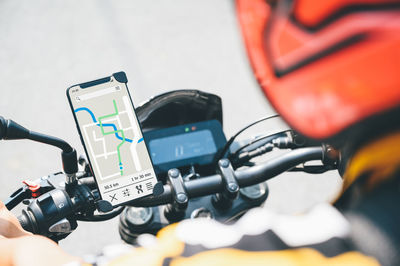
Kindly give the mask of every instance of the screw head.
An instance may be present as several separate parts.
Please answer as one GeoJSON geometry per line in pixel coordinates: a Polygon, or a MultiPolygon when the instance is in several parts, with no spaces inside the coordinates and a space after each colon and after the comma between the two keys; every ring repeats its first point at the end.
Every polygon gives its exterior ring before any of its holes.
{"type": "Polygon", "coordinates": [[[219,165],[224,168],[227,168],[229,165],[229,160],[227,159],[222,159],[219,161],[219,165]]]}
{"type": "Polygon", "coordinates": [[[175,178],[179,176],[179,173],[178,169],[173,169],[169,170],[169,175],[173,178],[175,178]]]}
{"type": "Polygon", "coordinates": [[[239,188],[237,184],[233,183],[229,183],[228,186],[229,191],[232,192],[237,192],[239,188]]]}
{"type": "Polygon", "coordinates": [[[188,199],[186,195],[183,193],[178,193],[177,195],[177,199],[176,199],[178,203],[186,203],[188,199]]]}

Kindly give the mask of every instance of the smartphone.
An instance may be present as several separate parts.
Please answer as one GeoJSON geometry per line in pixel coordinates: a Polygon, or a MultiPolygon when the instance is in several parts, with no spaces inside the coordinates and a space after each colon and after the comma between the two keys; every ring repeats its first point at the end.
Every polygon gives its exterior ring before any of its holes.
{"type": "Polygon", "coordinates": [[[111,203],[114,207],[144,196],[152,194],[153,188],[157,182],[154,169],[142,132],[127,86],[127,78],[125,72],[118,72],[108,77],[72,86],[67,89],[67,95],[77,127],[83,145],[94,177],[98,186],[101,198],[111,203]]]}

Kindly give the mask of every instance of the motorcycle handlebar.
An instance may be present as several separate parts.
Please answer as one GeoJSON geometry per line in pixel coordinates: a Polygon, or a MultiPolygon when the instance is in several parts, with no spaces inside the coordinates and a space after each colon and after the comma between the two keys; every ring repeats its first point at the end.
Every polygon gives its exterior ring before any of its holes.
{"type": "MultiPolygon", "coordinates": [[[[26,212],[24,209],[22,215],[17,218],[24,229],[34,233],[45,235],[49,234],[48,229],[55,223],[60,220],[67,217],[78,220],[78,213],[73,213],[84,207],[91,208],[94,206],[83,206],[86,205],[94,205],[94,200],[90,201],[81,197],[75,197],[71,198],[64,190],[57,189],[44,194],[31,203],[26,212]],[[62,208],[55,206],[63,206],[62,208]]],[[[266,181],[302,163],[313,160],[324,160],[324,147],[310,147],[308,148],[299,148],[276,158],[272,159],[267,162],[241,170],[234,171],[234,175],[239,188],[247,187],[253,185],[266,181]]],[[[204,177],[197,179],[182,182],[187,199],[210,195],[223,192],[225,187],[223,175],[217,174],[210,176],[204,177]]],[[[149,207],[174,203],[175,197],[174,198],[175,188],[170,184],[166,184],[162,193],[158,195],[154,195],[135,200],[128,204],[129,206],[142,207],[149,207]]]]}
{"type": "MultiPolygon", "coordinates": [[[[309,147],[307,148],[299,148],[276,158],[272,159],[267,162],[245,169],[235,171],[236,180],[240,188],[251,186],[268,180],[302,163],[313,160],[324,160],[324,147],[309,147]]],[[[204,196],[222,192],[224,188],[223,177],[218,174],[210,176],[204,177],[198,179],[186,181],[183,184],[188,197],[188,198],[192,198],[204,196]]],[[[162,194],[155,196],[150,196],[136,200],[128,205],[130,206],[141,207],[149,207],[171,203],[174,201],[173,193],[173,189],[169,183],[164,186],[164,191],[162,194]]]]}

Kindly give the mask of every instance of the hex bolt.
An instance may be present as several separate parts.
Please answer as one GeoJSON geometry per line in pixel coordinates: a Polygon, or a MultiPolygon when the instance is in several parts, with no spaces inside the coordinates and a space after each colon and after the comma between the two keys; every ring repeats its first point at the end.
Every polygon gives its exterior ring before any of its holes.
{"type": "Polygon", "coordinates": [[[188,199],[186,195],[182,193],[178,193],[177,196],[176,200],[177,200],[178,203],[186,203],[188,199]]]}
{"type": "Polygon", "coordinates": [[[231,192],[237,192],[239,188],[237,184],[233,183],[229,183],[228,186],[228,190],[231,192]]]}
{"type": "Polygon", "coordinates": [[[229,166],[229,160],[225,159],[221,159],[219,162],[219,165],[224,168],[230,167],[229,166]]]}
{"type": "Polygon", "coordinates": [[[176,169],[173,169],[169,170],[169,175],[173,178],[177,178],[179,175],[179,171],[176,169]]]}

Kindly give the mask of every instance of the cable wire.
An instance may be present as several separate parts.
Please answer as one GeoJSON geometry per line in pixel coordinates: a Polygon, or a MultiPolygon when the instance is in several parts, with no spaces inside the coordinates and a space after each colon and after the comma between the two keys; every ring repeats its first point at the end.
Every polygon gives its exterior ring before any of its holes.
{"type": "Polygon", "coordinates": [[[78,216],[77,219],[79,221],[95,221],[93,222],[101,221],[105,221],[113,218],[119,215],[124,210],[125,206],[121,206],[114,209],[114,210],[108,213],[104,214],[89,216],[88,217],[84,216],[78,216]]]}
{"type": "Polygon", "coordinates": [[[244,145],[238,149],[232,154],[232,158],[235,157],[237,157],[242,150],[260,141],[265,140],[266,140],[266,143],[262,144],[264,145],[268,142],[270,142],[274,139],[281,136],[284,133],[292,131],[291,129],[287,129],[289,130],[284,130],[276,133],[265,135],[255,139],[248,143],[244,145]],[[267,140],[270,138],[272,140],[267,140]]]}
{"type": "Polygon", "coordinates": [[[240,134],[247,129],[259,123],[279,116],[280,115],[276,114],[274,115],[262,118],[252,123],[240,130],[233,136],[229,139],[220,153],[216,158],[215,162],[216,162],[222,158],[225,158],[225,156],[229,148],[238,135],[240,134]]]}

